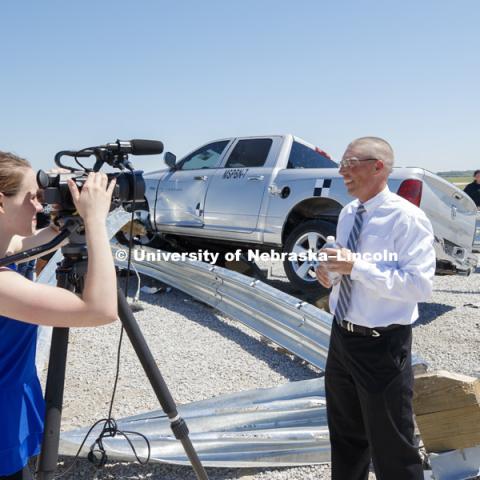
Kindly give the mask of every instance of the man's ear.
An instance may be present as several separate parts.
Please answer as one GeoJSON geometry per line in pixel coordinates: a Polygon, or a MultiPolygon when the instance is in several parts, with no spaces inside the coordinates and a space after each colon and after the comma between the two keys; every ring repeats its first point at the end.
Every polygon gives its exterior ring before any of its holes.
{"type": "Polygon", "coordinates": [[[383,161],[378,159],[375,165],[375,169],[377,173],[385,168],[385,165],[383,161]]]}
{"type": "Polygon", "coordinates": [[[3,204],[5,197],[5,195],[4,194],[0,192],[0,214],[1,214],[5,213],[3,208],[3,204]]]}

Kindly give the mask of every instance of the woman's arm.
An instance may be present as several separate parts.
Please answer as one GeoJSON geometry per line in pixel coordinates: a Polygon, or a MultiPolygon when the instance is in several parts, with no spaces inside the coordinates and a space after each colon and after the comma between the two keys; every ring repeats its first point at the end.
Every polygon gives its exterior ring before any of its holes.
{"type": "MultiPolygon", "coordinates": [[[[113,308],[109,307],[106,300],[103,306],[79,297],[73,293],[64,289],[35,283],[30,281],[13,271],[3,268],[0,274],[0,295],[1,303],[0,312],[3,316],[34,324],[58,327],[83,327],[100,325],[110,323],[116,319],[116,313],[113,308]]],[[[93,284],[97,283],[95,279],[91,279],[93,284]]]]}
{"type": "MultiPolygon", "coordinates": [[[[36,231],[34,235],[28,237],[14,236],[10,245],[8,252],[9,255],[13,255],[35,247],[38,247],[44,245],[54,239],[59,233],[59,231],[49,226],[36,231]]],[[[37,259],[57,250],[67,244],[68,244],[68,237],[56,246],[39,254],[28,258],[28,260],[37,259]]],[[[23,263],[23,261],[17,263],[23,263]]]]}
{"type": "Polygon", "coordinates": [[[117,317],[117,295],[115,270],[106,229],[105,221],[109,210],[114,181],[108,187],[106,174],[90,173],[80,193],[74,183],[69,180],[69,188],[78,211],[84,220],[88,253],[88,266],[82,298],[64,289],[32,283],[17,273],[5,268],[0,270],[0,314],[29,323],[61,327],[88,326],[100,325],[114,321],[117,317]]]}
{"type": "Polygon", "coordinates": [[[18,236],[15,238],[16,242],[16,253],[39,246],[43,245],[49,242],[55,238],[59,234],[59,230],[55,229],[50,226],[37,230],[32,236],[26,237],[20,237],[18,236]]]}

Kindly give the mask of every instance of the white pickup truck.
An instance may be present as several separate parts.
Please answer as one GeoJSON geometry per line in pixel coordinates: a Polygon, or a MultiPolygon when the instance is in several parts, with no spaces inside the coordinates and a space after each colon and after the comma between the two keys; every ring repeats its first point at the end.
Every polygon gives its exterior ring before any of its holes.
{"type": "MultiPolygon", "coordinates": [[[[190,153],[177,162],[175,156],[169,152],[164,156],[168,168],[145,174],[146,186],[146,202],[137,213],[137,220],[145,225],[147,234],[136,240],[154,245],[157,238],[165,239],[182,248],[189,249],[208,248],[223,251],[248,248],[289,252],[317,251],[324,244],[326,236],[334,234],[339,213],[343,206],[352,200],[346,189],[337,164],[324,152],[291,134],[254,137],[239,137],[216,140],[208,143],[190,153]]],[[[431,221],[434,230],[438,274],[455,273],[468,275],[476,267],[477,259],[472,252],[475,229],[476,207],[468,195],[440,177],[422,168],[408,167],[397,167],[389,177],[389,188],[423,209],[431,221]]],[[[287,258],[283,264],[289,280],[300,289],[318,288],[315,278],[313,261],[291,261],[287,258]]]]}

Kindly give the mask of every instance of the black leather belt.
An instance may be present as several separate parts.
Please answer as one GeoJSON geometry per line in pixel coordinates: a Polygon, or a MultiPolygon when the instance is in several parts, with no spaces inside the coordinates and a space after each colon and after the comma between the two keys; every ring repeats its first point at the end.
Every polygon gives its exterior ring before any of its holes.
{"type": "Polygon", "coordinates": [[[334,319],[338,324],[342,328],[352,333],[356,333],[365,336],[379,337],[383,332],[397,329],[406,325],[394,324],[384,327],[369,328],[369,327],[362,326],[343,320],[339,322],[335,317],[334,319]]]}

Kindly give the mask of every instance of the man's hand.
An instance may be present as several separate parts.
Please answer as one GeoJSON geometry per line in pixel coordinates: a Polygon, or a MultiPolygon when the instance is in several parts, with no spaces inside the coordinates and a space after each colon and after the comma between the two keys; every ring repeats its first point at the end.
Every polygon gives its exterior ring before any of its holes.
{"type": "Polygon", "coordinates": [[[353,254],[349,249],[345,248],[338,249],[326,248],[319,251],[325,253],[329,259],[325,262],[326,269],[331,272],[339,273],[345,275],[350,275],[354,264],[353,254]]]}
{"type": "Polygon", "coordinates": [[[318,266],[315,271],[317,280],[322,286],[326,288],[330,288],[332,285],[330,279],[328,275],[328,271],[326,267],[326,262],[320,262],[318,266]]]}
{"type": "Polygon", "coordinates": [[[343,248],[339,249],[325,248],[327,249],[322,249],[318,252],[327,256],[327,260],[320,262],[315,271],[317,279],[321,285],[327,288],[331,288],[332,284],[328,275],[328,272],[333,272],[345,275],[350,275],[354,264],[354,260],[352,257],[352,253],[349,249],[343,248]]]}

